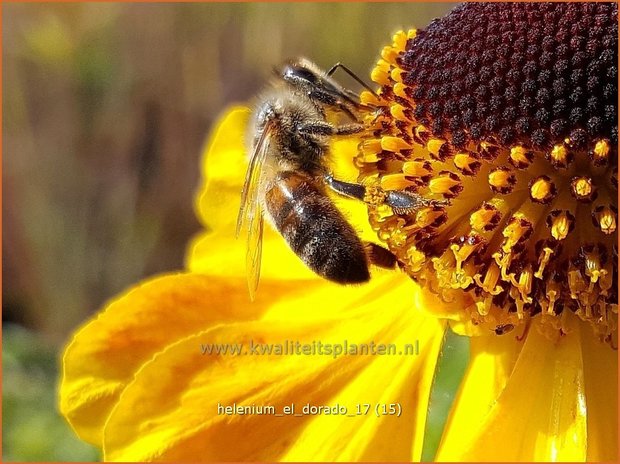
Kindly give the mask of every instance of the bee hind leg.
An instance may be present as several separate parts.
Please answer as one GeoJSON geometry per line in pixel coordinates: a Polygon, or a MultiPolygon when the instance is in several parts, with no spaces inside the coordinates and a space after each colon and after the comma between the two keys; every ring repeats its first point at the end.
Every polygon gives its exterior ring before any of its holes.
{"type": "Polygon", "coordinates": [[[365,242],[364,247],[369,263],[382,268],[389,269],[395,269],[397,264],[397,258],[392,252],[385,248],[372,242],[365,242]]]}
{"type": "Polygon", "coordinates": [[[326,174],[324,177],[324,181],[329,188],[340,195],[343,196],[363,201],[365,197],[366,193],[366,187],[360,184],[346,182],[335,179],[331,174],[326,174]]]}
{"type": "Polygon", "coordinates": [[[379,187],[367,187],[361,184],[345,182],[335,179],[330,173],[324,176],[325,182],[334,192],[347,197],[356,199],[373,206],[377,206],[383,204],[390,206],[396,214],[411,214],[423,207],[434,206],[445,206],[449,204],[446,200],[434,200],[425,198],[418,194],[402,190],[384,190],[379,187]]]}

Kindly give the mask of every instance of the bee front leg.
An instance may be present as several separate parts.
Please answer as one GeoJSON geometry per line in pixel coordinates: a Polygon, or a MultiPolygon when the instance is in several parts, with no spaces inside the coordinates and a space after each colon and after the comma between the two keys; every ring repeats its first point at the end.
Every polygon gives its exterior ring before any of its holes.
{"type": "Polygon", "coordinates": [[[387,269],[392,269],[396,268],[397,262],[397,258],[392,252],[385,248],[372,242],[364,242],[364,248],[370,264],[387,269]]]}
{"type": "Polygon", "coordinates": [[[297,125],[297,130],[301,135],[320,136],[350,135],[364,131],[364,125],[357,123],[345,124],[336,126],[326,122],[320,121],[313,121],[311,122],[301,123],[297,125]]]}
{"type": "Polygon", "coordinates": [[[362,132],[364,128],[363,124],[357,123],[353,123],[349,124],[346,124],[335,126],[335,131],[333,135],[350,135],[362,132]]]}

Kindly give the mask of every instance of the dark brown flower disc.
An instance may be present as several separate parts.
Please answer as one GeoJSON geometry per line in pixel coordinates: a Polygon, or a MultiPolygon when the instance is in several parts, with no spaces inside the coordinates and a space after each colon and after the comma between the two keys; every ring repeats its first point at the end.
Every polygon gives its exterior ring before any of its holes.
{"type": "Polygon", "coordinates": [[[552,330],[563,330],[566,314],[574,314],[592,326],[600,338],[616,345],[617,332],[617,4],[591,3],[466,3],[422,30],[397,33],[391,46],[385,47],[371,77],[380,86],[377,95],[364,91],[360,99],[370,108],[365,116],[367,131],[356,159],[362,181],[381,189],[408,190],[435,202],[405,215],[379,203],[369,206],[370,223],[397,256],[407,273],[445,301],[464,306],[471,325],[490,330],[508,324],[516,326],[537,318],[552,330]]]}

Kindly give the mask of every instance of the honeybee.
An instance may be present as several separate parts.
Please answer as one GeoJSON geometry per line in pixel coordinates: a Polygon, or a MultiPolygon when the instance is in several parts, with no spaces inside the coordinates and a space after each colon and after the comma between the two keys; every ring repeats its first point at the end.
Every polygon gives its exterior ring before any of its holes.
{"type": "Polygon", "coordinates": [[[494,330],[494,331],[496,335],[503,335],[514,330],[515,326],[512,324],[508,323],[506,324],[498,325],[494,330]]]}
{"type": "MultiPolygon", "coordinates": [[[[341,284],[361,283],[369,280],[369,261],[385,267],[394,267],[397,259],[389,252],[376,244],[363,244],[356,232],[329,198],[326,189],[331,188],[340,194],[363,199],[363,186],[334,179],[325,165],[331,137],[355,134],[364,130],[359,120],[359,112],[363,107],[354,94],[331,78],[331,73],[339,66],[354,76],[347,68],[339,64],[326,73],[304,58],[284,64],[277,72],[277,81],[260,96],[249,127],[251,140],[249,162],[241,197],[241,203],[237,220],[237,237],[243,229],[247,232],[246,264],[250,297],[254,296],[259,281],[264,223],[264,213],[291,248],[309,268],[322,277],[341,284]],[[326,112],[331,111],[347,121],[335,124],[328,122],[326,112]]],[[[411,194],[396,194],[390,197],[396,207],[419,207],[421,199],[411,194]]]]}

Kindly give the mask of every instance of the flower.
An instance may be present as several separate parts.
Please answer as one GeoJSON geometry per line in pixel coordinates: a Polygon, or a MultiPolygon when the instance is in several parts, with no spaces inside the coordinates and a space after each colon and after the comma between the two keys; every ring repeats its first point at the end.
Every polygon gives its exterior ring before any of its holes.
{"type": "Polygon", "coordinates": [[[512,5],[466,4],[420,33],[397,34],[391,47],[386,47],[372,77],[381,86],[380,97],[365,91],[363,101],[380,108],[365,117],[372,134],[365,140],[357,159],[363,178],[375,183],[377,189],[409,189],[429,198],[441,200],[413,214],[398,214],[387,208],[372,208],[369,221],[418,281],[426,282],[445,301],[459,300],[468,330],[478,332],[508,325],[519,326],[537,315],[554,332],[573,314],[591,325],[598,336],[610,343],[617,332],[617,254],[616,105],[617,94],[616,21],[612,4],[557,5],[553,4],[512,5]]]}
{"type": "MultiPolygon", "coordinates": [[[[103,448],[105,460],[368,460],[420,460],[430,390],[446,326],[471,336],[470,362],[448,419],[436,460],[611,460],[617,456],[617,357],[611,345],[617,344],[617,280],[615,174],[617,162],[615,117],[617,53],[607,53],[616,43],[616,6],[607,4],[465,4],[423,30],[396,34],[371,75],[380,91],[362,93],[367,130],[360,140],[337,140],[333,153],[353,158],[367,189],[369,223],[400,260],[404,273],[373,270],[372,283],[356,287],[338,286],[313,276],[275,233],[266,229],[261,283],[255,303],[248,303],[244,265],[245,244],[233,240],[245,156],[243,142],[248,110],[231,109],[218,126],[207,149],[197,213],[208,229],[188,247],[188,272],[155,277],[113,300],[99,316],[79,330],[65,351],[60,408],[80,437],[103,448]],[[419,340],[420,356],[246,355],[209,352],[212,346],[286,346],[291,339],[307,345],[384,342],[401,346],[419,340]],[[312,415],[226,414],[225,407],[272,405],[280,411],[292,403],[301,409],[305,403],[355,408],[355,403],[398,404],[401,415],[312,415]],[[414,212],[394,212],[380,202],[386,189],[405,189],[429,201],[414,212]]],[[[357,226],[362,205],[349,202],[343,206],[357,226]]]]}
{"type": "Polygon", "coordinates": [[[197,200],[198,214],[213,229],[196,238],[189,248],[188,265],[190,272],[158,277],[142,284],[112,301],[99,317],[82,328],[66,349],[60,408],[82,439],[103,447],[105,460],[327,460],[336,458],[355,460],[402,459],[414,453],[419,456],[430,387],[443,336],[444,322],[412,312],[410,300],[416,286],[403,275],[394,276],[386,272],[364,287],[347,287],[329,283],[311,274],[274,231],[265,231],[265,255],[260,286],[255,302],[249,303],[244,265],[245,243],[233,239],[241,182],[238,167],[244,163],[243,133],[249,111],[235,107],[222,119],[205,156],[208,180],[197,200]],[[285,344],[288,340],[310,345],[318,340],[325,345],[346,341],[351,344],[386,342],[404,345],[418,339],[421,353],[416,357],[326,356],[282,356],[277,354],[258,356],[204,355],[201,344],[285,344]],[[403,416],[364,421],[364,417],[328,416],[282,417],[217,415],[218,405],[247,404],[285,406],[296,402],[299,412],[305,403],[346,405],[352,411],[355,403],[391,403],[396,397],[402,402],[403,416]],[[409,434],[394,447],[391,438],[404,422],[409,434]],[[346,433],[346,442],[338,432],[346,433]]]}

